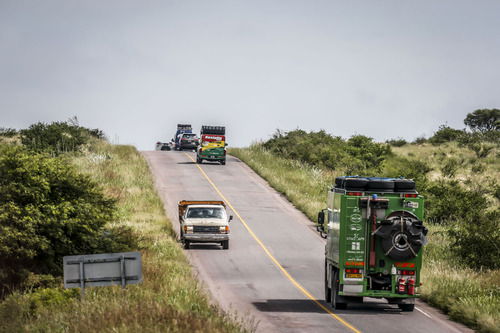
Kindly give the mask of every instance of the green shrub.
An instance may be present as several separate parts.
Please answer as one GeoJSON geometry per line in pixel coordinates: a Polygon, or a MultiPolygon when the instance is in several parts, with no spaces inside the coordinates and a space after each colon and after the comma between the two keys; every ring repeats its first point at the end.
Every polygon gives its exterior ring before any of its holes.
{"type": "Polygon", "coordinates": [[[127,229],[106,228],[106,224],[115,219],[115,204],[113,200],[106,198],[99,187],[86,176],[78,173],[61,158],[51,158],[43,154],[34,154],[21,147],[9,146],[1,146],[0,151],[0,296],[13,289],[20,286],[27,280],[31,273],[60,275],[62,267],[62,257],[66,255],[114,251],[120,249],[125,250],[136,244],[129,244],[133,238],[127,229]]]}
{"type": "Polygon", "coordinates": [[[467,266],[477,269],[481,268],[492,269],[500,268],[500,210],[485,212],[477,209],[475,214],[464,217],[464,219],[454,222],[448,232],[450,236],[452,245],[451,249],[460,257],[467,266]]]}
{"type": "Polygon", "coordinates": [[[438,145],[443,143],[457,140],[459,138],[464,135],[465,131],[463,130],[457,130],[445,125],[441,125],[438,130],[434,134],[428,141],[432,144],[434,145],[438,145]]]}
{"type": "Polygon", "coordinates": [[[444,177],[451,178],[455,177],[456,173],[460,167],[464,164],[464,160],[455,158],[447,158],[443,163],[442,168],[441,166],[441,171],[444,177]]]}
{"type": "Polygon", "coordinates": [[[425,143],[429,140],[427,139],[423,136],[419,137],[418,137],[411,143],[420,145],[425,143]]]}
{"type": "Polygon", "coordinates": [[[6,128],[0,127],[0,136],[7,137],[11,138],[18,134],[17,130],[10,128],[6,128]]]}
{"type": "Polygon", "coordinates": [[[475,142],[467,145],[469,149],[470,149],[476,153],[477,158],[485,158],[492,152],[495,147],[494,145],[477,142],[475,142]]]}
{"type": "Polygon", "coordinates": [[[48,152],[52,154],[58,154],[66,152],[77,151],[82,146],[88,143],[93,138],[103,139],[104,135],[102,131],[98,129],[89,129],[78,125],[76,119],[68,122],[55,122],[47,124],[41,122],[31,125],[28,129],[24,129],[20,131],[22,143],[31,150],[38,152],[48,152]]]}
{"type": "Polygon", "coordinates": [[[421,160],[414,158],[406,158],[403,156],[397,156],[395,155],[390,157],[384,162],[382,172],[383,177],[402,177],[415,180],[417,187],[419,191],[423,191],[427,188],[428,184],[427,175],[432,169],[427,163],[421,160]]]}
{"type": "Polygon", "coordinates": [[[471,168],[471,171],[476,174],[480,174],[484,172],[486,169],[485,165],[481,163],[475,163],[477,164],[473,164],[471,168]]]}
{"type": "Polygon", "coordinates": [[[426,201],[427,213],[427,220],[433,223],[446,223],[454,221],[466,220],[470,220],[476,216],[478,212],[487,210],[489,206],[488,201],[480,189],[476,189],[470,190],[463,187],[459,182],[454,180],[450,181],[442,180],[431,183],[427,189],[422,193],[429,199],[426,201]]]}
{"type": "Polygon", "coordinates": [[[302,130],[295,130],[288,132],[283,132],[278,130],[271,139],[262,144],[264,148],[277,155],[307,163],[311,165],[336,170],[340,168],[347,173],[361,173],[365,174],[379,170],[383,161],[392,153],[389,145],[376,143],[369,137],[358,135],[352,137],[346,141],[339,137],[335,137],[323,131],[308,133],[302,130]]]}
{"type": "Polygon", "coordinates": [[[398,139],[391,139],[386,141],[386,143],[392,146],[396,147],[400,147],[406,145],[408,143],[405,139],[401,138],[396,138],[398,139]]]}

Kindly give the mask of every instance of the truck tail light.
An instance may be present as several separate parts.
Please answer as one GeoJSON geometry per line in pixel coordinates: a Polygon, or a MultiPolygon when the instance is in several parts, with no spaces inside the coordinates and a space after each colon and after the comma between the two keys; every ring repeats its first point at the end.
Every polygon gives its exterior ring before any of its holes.
{"type": "Polygon", "coordinates": [[[404,197],[407,198],[417,198],[418,195],[416,194],[406,193],[408,194],[404,194],[404,197]]]}
{"type": "Polygon", "coordinates": [[[415,271],[411,270],[399,270],[398,273],[398,275],[415,275],[415,271]]]}
{"type": "Polygon", "coordinates": [[[352,196],[361,196],[364,194],[361,192],[347,192],[347,195],[352,196]]]}

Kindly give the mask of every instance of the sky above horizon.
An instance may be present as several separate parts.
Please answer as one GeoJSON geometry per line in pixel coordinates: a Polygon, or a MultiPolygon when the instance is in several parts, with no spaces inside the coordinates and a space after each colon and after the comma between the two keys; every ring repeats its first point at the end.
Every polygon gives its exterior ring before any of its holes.
{"type": "Polygon", "coordinates": [[[136,145],[141,150],[154,149],[154,142],[171,140],[177,123],[191,123],[197,132],[201,125],[226,125],[229,146],[246,146],[256,141],[268,139],[276,129],[323,130],[347,138],[354,134],[365,134],[379,141],[400,137],[411,140],[423,135],[429,136],[442,124],[462,129],[465,115],[479,108],[500,108],[500,0],[381,1],[206,1],[48,0],[44,1],[0,0],[0,127],[25,128],[36,122],[64,121],[75,115],[83,126],[102,129],[112,142],[136,145]]]}

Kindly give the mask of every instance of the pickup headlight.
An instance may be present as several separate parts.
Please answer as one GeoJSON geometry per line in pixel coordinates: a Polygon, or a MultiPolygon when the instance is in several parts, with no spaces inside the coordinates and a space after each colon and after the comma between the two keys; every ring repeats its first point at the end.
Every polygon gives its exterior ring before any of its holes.
{"type": "Polygon", "coordinates": [[[184,233],[193,233],[193,226],[184,226],[184,233]]]}
{"type": "Polygon", "coordinates": [[[219,232],[222,233],[227,233],[225,234],[229,233],[229,226],[220,226],[219,228],[219,232]]]}

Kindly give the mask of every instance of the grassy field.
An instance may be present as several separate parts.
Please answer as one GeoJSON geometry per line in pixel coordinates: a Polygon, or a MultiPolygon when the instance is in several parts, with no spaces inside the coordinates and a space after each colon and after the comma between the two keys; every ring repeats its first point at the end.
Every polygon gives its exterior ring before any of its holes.
{"type": "MultiPolygon", "coordinates": [[[[444,227],[429,224],[429,243],[425,250],[422,278],[424,284],[421,290],[424,300],[448,313],[451,318],[467,325],[481,332],[500,332],[500,270],[478,272],[463,267],[458,260],[449,253],[449,243],[445,235],[444,227]]],[[[332,171],[320,170],[298,162],[278,157],[268,152],[258,145],[254,145],[249,148],[234,148],[230,150],[231,154],[241,159],[266,180],[274,188],[285,195],[295,206],[306,214],[312,221],[316,220],[317,212],[326,206],[326,191],[332,184],[335,176],[340,176],[332,171]]],[[[433,156],[443,159],[442,154],[446,154],[446,158],[457,158],[450,156],[450,151],[458,151],[459,147],[453,146],[447,148],[441,147],[425,146],[415,150],[408,146],[395,149],[396,154],[405,154],[415,157],[428,159],[436,171],[432,177],[440,177],[441,173],[438,167],[439,163],[433,156]]],[[[457,174],[476,175],[478,180],[485,180],[498,176],[498,154],[493,154],[490,160],[480,162],[485,165],[482,173],[474,173],[471,165],[467,171],[462,168],[457,168],[457,174]]],[[[474,153],[464,151],[464,160],[474,158],[474,153]]]]}
{"type": "Polygon", "coordinates": [[[84,299],[80,301],[78,290],[65,290],[60,287],[35,290],[33,293],[11,295],[0,306],[0,332],[243,332],[251,330],[251,323],[244,323],[233,314],[226,314],[212,304],[198,283],[180,246],[176,241],[172,227],[165,215],[162,204],[154,188],[152,178],[145,160],[134,147],[111,145],[104,143],[98,143],[91,146],[84,155],[77,155],[67,160],[101,184],[107,194],[118,201],[119,210],[117,223],[131,226],[140,239],[140,245],[143,258],[143,269],[144,281],[141,285],[129,286],[124,290],[118,287],[96,288],[88,288],[84,299]]]}

